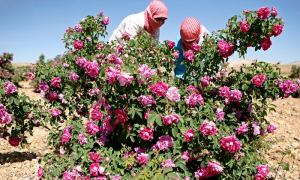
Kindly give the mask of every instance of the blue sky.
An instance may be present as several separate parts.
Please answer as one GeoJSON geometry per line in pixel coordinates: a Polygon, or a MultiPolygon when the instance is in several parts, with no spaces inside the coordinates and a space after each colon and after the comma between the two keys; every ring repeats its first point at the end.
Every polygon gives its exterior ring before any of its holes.
{"type": "MultiPolygon", "coordinates": [[[[144,10],[152,0],[51,0],[0,0],[0,15],[1,19],[0,28],[0,52],[9,52],[14,53],[14,58],[13,62],[35,62],[42,53],[46,56],[46,59],[54,58],[57,54],[62,54],[65,50],[64,45],[61,39],[67,27],[73,27],[84,17],[88,15],[96,15],[103,10],[105,16],[110,16],[110,23],[107,30],[109,34],[103,41],[107,41],[114,30],[124,18],[131,14],[135,14],[144,10]]],[[[280,61],[284,64],[296,61],[300,61],[299,53],[300,49],[300,35],[299,31],[300,27],[300,0],[290,0],[286,1],[278,0],[229,0],[225,1],[221,0],[162,0],[169,9],[169,18],[161,28],[161,32],[160,41],[166,40],[170,40],[174,41],[179,32],[180,25],[185,18],[190,17],[196,17],[210,32],[224,28],[228,19],[237,14],[241,16],[243,9],[256,10],[262,7],[276,7],[279,13],[277,17],[283,17],[285,24],[282,35],[272,39],[273,44],[269,50],[256,52],[251,47],[246,56],[247,59],[255,59],[276,62],[280,61]]],[[[241,59],[235,54],[228,59],[235,60],[241,59]]]]}

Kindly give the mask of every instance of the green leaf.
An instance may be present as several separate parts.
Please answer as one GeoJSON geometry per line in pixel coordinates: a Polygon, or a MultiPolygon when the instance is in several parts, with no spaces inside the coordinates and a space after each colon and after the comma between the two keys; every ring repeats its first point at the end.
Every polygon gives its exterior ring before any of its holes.
{"type": "Polygon", "coordinates": [[[177,174],[173,173],[169,173],[166,175],[177,179],[178,179],[178,178],[177,174]]]}
{"type": "Polygon", "coordinates": [[[178,133],[178,129],[179,128],[175,127],[173,128],[172,129],[172,134],[175,138],[178,133]]]}
{"type": "Polygon", "coordinates": [[[289,164],[285,162],[281,162],[280,161],[279,166],[281,166],[283,170],[289,171],[289,164]]]}
{"type": "Polygon", "coordinates": [[[163,174],[164,174],[173,170],[172,169],[171,167],[168,167],[164,169],[163,174]]]}
{"type": "Polygon", "coordinates": [[[149,114],[149,116],[147,120],[148,123],[153,123],[155,120],[155,118],[157,114],[155,111],[151,111],[149,114]]]}
{"type": "Polygon", "coordinates": [[[161,116],[160,115],[156,115],[155,120],[156,118],[156,123],[160,126],[162,126],[161,116]]]}
{"type": "Polygon", "coordinates": [[[14,102],[18,107],[19,103],[19,99],[18,98],[14,98],[14,102]]]}

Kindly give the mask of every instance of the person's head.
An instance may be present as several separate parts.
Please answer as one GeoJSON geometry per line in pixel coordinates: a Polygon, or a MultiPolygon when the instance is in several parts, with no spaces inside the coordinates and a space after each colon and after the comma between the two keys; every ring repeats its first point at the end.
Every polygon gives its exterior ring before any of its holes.
{"type": "Polygon", "coordinates": [[[155,1],[152,1],[145,11],[145,25],[146,29],[149,33],[153,33],[154,32],[163,25],[165,21],[168,17],[168,10],[166,6],[163,2],[157,0],[153,0],[155,1]]]}
{"type": "Polygon", "coordinates": [[[182,23],[180,29],[180,33],[182,40],[183,43],[188,47],[192,46],[193,42],[199,43],[198,42],[200,38],[201,30],[201,25],[199,21],[195,18],[186,18],[182,23]]]}

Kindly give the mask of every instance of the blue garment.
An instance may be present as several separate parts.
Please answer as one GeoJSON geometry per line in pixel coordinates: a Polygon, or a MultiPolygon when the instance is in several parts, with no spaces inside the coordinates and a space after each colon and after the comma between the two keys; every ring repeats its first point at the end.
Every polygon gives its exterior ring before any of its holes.
{"type": "MultiPolygon", "coordinates": [[[[177,78],[184,79],[182,78],[186,71],[186,66],[185,64],[181,65],[181,63],[184,59],[182,47],[182,40],[180,34],[176,37],[174,49],[179,52],[179,55],[178,60],[176,64],[176,66],[174,70],[175,76],[175,78],[177,78]]],[[[210,33],[211,32],[207,31],[208,35],[210,35],[210,33]]]]}

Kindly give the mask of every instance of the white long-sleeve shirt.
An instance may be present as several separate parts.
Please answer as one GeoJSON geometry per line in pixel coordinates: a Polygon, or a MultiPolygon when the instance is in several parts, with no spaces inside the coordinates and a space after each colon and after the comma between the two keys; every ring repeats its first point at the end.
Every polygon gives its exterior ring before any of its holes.
{"type": "MultiPolygon", "coordinates": [[[[109,40],[109,42],[116,40],[119,42],[121,42],[121,40],[120,39],[125,32],[129,33],[131,38],[132,38],[143,31],[146,31],[145,26],[144,11],[137,14],[130,15],[124,19],[118,27],[113,33],[109,40]]],[[[155,40],[159,41],[160,29],[159,29],[153,33],[151,33],[151,35],[155,40]]]]}

